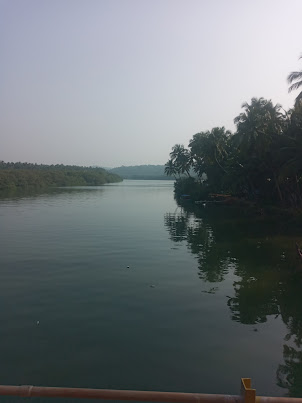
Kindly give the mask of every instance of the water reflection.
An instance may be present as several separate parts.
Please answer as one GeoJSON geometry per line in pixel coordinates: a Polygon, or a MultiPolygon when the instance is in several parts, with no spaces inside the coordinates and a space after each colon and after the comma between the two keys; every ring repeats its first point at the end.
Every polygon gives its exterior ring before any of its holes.
{"type": "Polygon", "coordinates": [[[279,308],[275,293],[275,283],[267,282],[262,278],[245,276],[239,281],[234,282],[234,287],[235,297],[228,299],[228,306],[230,307],[232,320],[245,324],[252,324],[263,323],[267,321],[267,317],[271,315],[279,315],[279,308]]]}
{"type": "Polygon", "coordinates": [[[187,235],[188,227],[188,217],[187,215],[172,213],[167,213],[164,218],[165,222],[165,226],[168,228],[170,235],[171,240],[175,242],[181,242],[186,239],[187,235]]]}
{"type": "Polygon", "coordinates": [[[288,396],[294,397],[297,396],[301,396],[302,388],[302,352],[301,348],[302,344],[302,310],[301,277],[296,274],[286,282],[283,283],[280,292],[277,297],[277,300],[281,316],[283,321],[286,325],[288,332],[284,339],[289,344],[284,344],[283,349],[284,364],[279,365],[276,376],[277,378],[277,385],[288,390],[288,396]]]}
{"type": "Polygon", "coordinates": [[[301,396],[302,372],[302,351],[298,351],[294,348],[284,344],[283,349],[284,364],[279,365],[277,372],[277,385],[288,390],[287,395],[291,397],[297,397],[301,396]]]}
{"type": "Polygon", "coordinates": [[[76,187],[60,187],[38,188],[14,188],[10,189],[0,190],[0,201],[4,200],[37,199],[44,196],[49,197],[56,197],[61,194],[67,195],[71,197],[76,197],[80,194],[87,194],[87,192],[97,192],[100,194],[104,192],[104,189],[100,186],[81,186],[76,187]]]}
{"type": "Polygon", "coordinates": [[[220,250],[220,245],[216,242],[212,226],[208,224],[201,218],[188,209],[181,208],[172,213],[167,213],[164,218],[165,225],[170,235],[170,239],[174,242],[181,242],[186,241],[188,248],[197,257],[199,271],[198,275],[202,279],[209,282],[219,282],[223,281],[225,275],[230,268],[234,268],[235,260],[231,258],[226,250],[220,250]]]}
{"type": "MultiPolygon", "coordinates": [[[[240,217],[232,210],[223,210],[219,207],[208,209],[191,205],[179,207],[174,213],[166,214],[164,218],[165,225],[172,241],[185,243],[198,262],[198,275],[204,282],[219,283],[223,282],[228,274],[232,274],[234,278],[233,285],[233,295],[226,298],[226,303],[229,308],[231,320],[246,325],[258,325],[267,322],[269,318],[274,319],[281,318],[286,327],[288,332],[284,338],[283,354],[284,362],[279,365],[276,371],[276,385],[286,389],[289,396],[302,396],[302,268],[294,247],[297,236],[288,234],[284,236],[275,223],[240,217]]],[[[211,287],[211,295],[217,291],[217,287],[211,287]]],[[[259,326],[253,330],[258,331],[259,326]]]]}

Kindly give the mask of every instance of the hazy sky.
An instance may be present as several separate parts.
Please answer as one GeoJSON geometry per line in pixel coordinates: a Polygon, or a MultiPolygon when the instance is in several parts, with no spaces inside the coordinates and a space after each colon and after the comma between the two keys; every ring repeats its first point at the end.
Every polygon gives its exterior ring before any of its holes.
{"type": "Polygon", "coordinates": [[[290,71],[302,69],[302,60],[297,60],[302,52],[301,0],[110,0],[0,0],[0,160],[108,166],[147,164],[163,164],[168,160],[171,147],[176,143],[187,144],[195,133],[222,125],[234,131],[233,119],[241,112],[242,103],[254,97],[265,97],[288,108],[292,106],[296,94],[288,94],[286,78],[290,71]]]}

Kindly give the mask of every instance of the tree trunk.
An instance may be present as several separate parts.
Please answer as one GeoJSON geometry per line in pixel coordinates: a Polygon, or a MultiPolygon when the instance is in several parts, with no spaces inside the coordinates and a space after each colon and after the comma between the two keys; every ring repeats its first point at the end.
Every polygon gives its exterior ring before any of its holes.
{"type": "Polygon", "coordinates": [[[297,190],[297,195],[299,203],[300,205],[301,201],[301,195],[300,191],[299,184],[298,176],[296,175],[295,174],[295,178],[297,190]]]}
{"type": "Polygon", "coordinates": [[[222,167],[217,158],[216,153],[216,149],[214,153],[215,160],[219,167],[227,174],[227,171],[222,167]]]}
{"type": "Polygon", "coordinates": [[[279,198],[282,203],[283,199],[280,187],[278,181],[274,172],[273,171],[273,175],[275,184],[279,197],[279,198]]]}

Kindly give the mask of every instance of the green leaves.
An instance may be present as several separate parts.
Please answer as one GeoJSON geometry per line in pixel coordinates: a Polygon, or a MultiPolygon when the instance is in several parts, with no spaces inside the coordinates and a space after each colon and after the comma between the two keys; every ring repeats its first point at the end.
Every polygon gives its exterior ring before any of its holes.
{"type": "Polygon", "coordinates": [[[186,174],[189,178],[191,176],[190,171],[192,163],[191,154],[183,145],[177,144],[172,148],[172,150],[170,154],[171,160],[176,171],[178,173],[186,174]]]}
{"type": "MultiPolygon", "coordinates": [[[[288,83],[291,84],[288,90],[290,92],[294,90],[299,89],[302,85],[302,71],[296,71],[290,73],[287,78],[288,83]]],[[[302,98],[302,92],[300,92],[296,99],[296,104],[300,102],[302,98]]],[[[300,58],[298,59],[301,59],[301,55],[300,58]]]]}
{"type": "Polygon", "coordinates": [[[244,103],[242,106],[244,110],[234,120],[237,129],[234,135],[222,127],[216,127],[209,131],[200,132],[195,134],[189,143],[189,150],[179,143],[174,146],[170,154],[171,158],[166,165],[166,173],[172,175],[183,173],[189,176],[192,169],[196,174],[194,189],[196,194],[196,182],[200,188],[200,194],[205,190],[216,193],[230,193],[235,196],[265,202],[274,203],[278,202],[295,207],[302,204],[302,197],[300,188],[302,183],[302,103],[297,103],[293,109],[287,112],[283,110],[281,106],[263,98],[252,98],[250,103],[244,103]]]}
{"type": "Polygon", "coordinates": [[[60,186],[72,186],[89,185],[96,186],[111,182],[117,182],[122,180],[118,175],[108,172],[101,168],[57,165],[41,165],[17,162],[18,163],[5,163],[1,160],[0,165],[0,189],[20,187],[37,187],[60,186]]]}

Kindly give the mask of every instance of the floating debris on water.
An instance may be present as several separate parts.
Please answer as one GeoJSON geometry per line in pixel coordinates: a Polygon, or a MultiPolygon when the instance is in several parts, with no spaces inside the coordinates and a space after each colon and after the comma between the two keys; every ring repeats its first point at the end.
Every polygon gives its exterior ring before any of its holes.
{"type": "Polygon", "coordinates": [[[40,323],[39,319],[36,323],[38,326],[40,323]]]}
{"type": "Polygon", "coordinates": [[[150,288],[155,288],[155,285],[151,284],[153,285],[150,285],[150,288]]]}
{"type": "Polygon", "coordinates": [[[204,290],[201,292],[211,294],[215,294],[215,293],[218,289],[218,287],[213,287],[209,290],[204,290]]]}

